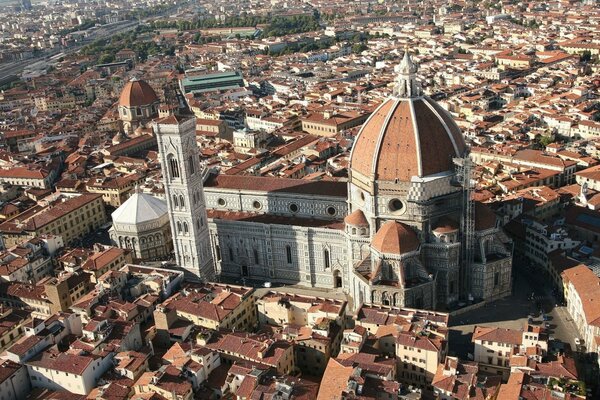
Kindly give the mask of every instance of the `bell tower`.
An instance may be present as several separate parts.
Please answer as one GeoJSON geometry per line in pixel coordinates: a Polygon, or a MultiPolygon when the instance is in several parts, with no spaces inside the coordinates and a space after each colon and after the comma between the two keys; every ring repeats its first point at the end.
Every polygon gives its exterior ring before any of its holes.
{"type": "Polygon", "coordinates": [[[198,147],[196,141],[196,118],[191,115],[177,115],[171,114],[156,121],[153,126],[157,140],[170,221],[177,264],[185,270],[187,279],[209,281],[214,280],[215,275],[203,188],[203,172],[200,164],[198,147]]]}

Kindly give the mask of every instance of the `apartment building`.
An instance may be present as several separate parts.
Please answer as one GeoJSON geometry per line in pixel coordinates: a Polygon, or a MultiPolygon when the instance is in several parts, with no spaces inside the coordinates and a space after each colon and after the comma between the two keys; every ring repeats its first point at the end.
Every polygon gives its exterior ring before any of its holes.
{"type": "Polygon", "coordinates": [[[6,306],[17,308],[25,308],[31,311],[32,316],[39,318],[46,318],[53,314],[52,310],[56,308],[46,296],[44,286],[42,285],[35,285],[18,282],[8,282],[0,285],[0,302],[6,306]]]}
{"type": "Polygon", "coordinates": [[[283,338],[294,342],[296,362],[298,368],[308,375],[319,375],[323,373],[330,357],[335,356],[339,353],[345,325],[345,319],[346,301],[314,296],[307,296],[270,290],[256,300],[259,324],[263,326],[273,326],[282,327],[282,329],[275,329],[283,338]]]}
{"type": "Polygon", "coordinates": [[[30,282],[35,283],[48,276],[52,273],[53,266],[51,257],[40,243],[31,243],[34,242],[40,242],[34,238],[23,244],[24,245],[14,246],[7,250],[0,253],[0,281],[13,282],[30,282]]]}
{"type": "Polygon", "coordinates": [[[120,269],[132,261],[131,251],[110,246],[106,246],[96,245],[95,249],[90,251],[86,249],[78,248],[69,251],[62,255],[58,260],[59,265],[66,271],[73,273],[79,271],[83,271],[90,274],[91,283],[97,283],[99,278],[108,271],[115,271],[120,269]]]}
{"type": "Polygon", "coordinates": [[[495,327],[476,326],[473,333],[472,340],[474,344],[474,360],[479,364],[480,370],[488,373],[500,375],[506,381],[510,374],[510,361],[512,356],[520,354],[530,354],[533,352],[543,354],[548,350],[548,338],[541,328],[536,326],[527,325],[525,330],[518,330],[495,327]]]}
{"type": "Polygon", "coordinates": [[[161,343],[168,344],[173,340],[169,332],[170,328],[176,325],[180,326],[188,322],[198,327],[216,330],[222,329],[249,330],[256,324],[256,312],[252,288],[215,283],[207,283],[202,285],[188,286],[166,300],[158,307],[154,313],[157,335],[161,343]]]}
{"type": "Polygon", "coordinates": [[[261,365],[265,368],[272,368],[279,374],[291,374],[297,372],[293,344],[289,341],[277,339],[268,334],[254,334],[243,332],[224,333],[206,330],[200,333],[197,338],[197,344],[207,348],[220,354],[222,363],[230,365],[234,362],[240,360],[247,360],[261,365]]]}
{"type": "Polygon", "coordinates": [[[394,400],[399,398],[401,384],[395,380],[396,372],[396,365],[395,360],[372,354],[360,353],[356,354],[344,354],[330,359],[323,376],[316,400],[349,399],[358,399],[373,400],[377,399],[394,400]]]}
{"type": "Polygon", "coordinates": [[[499,390],[502,381],[500,376],[480,374],[478,364],[474,362],[464,362],[455,357],[448,356],[444,363],[439,364],[437,371],[432,383],[434,391],[435,398],[440,400],[475,399],[488,399],[495,398],[499,390]]]}
{"type": "Polygon", "coordinates": [[[31,321],[31,313],[27,311],[7,307],[0,305],[0,353],[8,348],[20,338],[24,335],[24,326],[31,321]]]}
{"type": "Polygon", "coordinates": [[[96,178],[89,179],[86,185],[86,190],[91,193],[97,193],[102,195],[103,200],[106,204],[116,208],[122,205],[128,198],[135,186],[143,180],[143,176],[136,173],[123,176],[96,178]]]}
{"type": "Polygon", "coordinates": [[[56,178],[57,174],[57,171],[51,170],[47,170],[43,168],[33,168],[14,166],[9,169],[0,169],[0,183],[7,183],[19,186],[25,186],[46,189],[51,188],[52,184],[56,178]]]}
{"type": "Polygon", "coordinates": [[[11,247],[31,238],[45,234],[50,234],[62,237],[65,244],[72,243],[97,229],[107,221],[102,195],[96,194],[82,194],[75,197],[61,197],[47,205],[37,205],[11,218],[0,225],[0,234],[5,247],[11,247]]]}
{"type": "Polygon", "coordinates": [[[361,125],[366,121],[370,114],[364,111],[348,110],[336,110],[332,109],[313,113],[301,118],[302,130],[310,134],[321,136],[331,137],[343,130],[349,129],[361,125]]]}
{"type": "Polygon", "coordinates": [[[344,322],[346,307],[346,301],[316,296],[307,296],[284,292],[271,290],[256,299],[256,305],[258,313],[258,320],[260,325],[264,325],[283,326],[291,324],[301,326],[309,326],[314,325],[317,320],[325,318],[333,320],[342,326],[344,322]]]}
{"type": "Polygon", "coordinates": [[[525,255],[534,267],[536,267],[552,281],[556,284],[561,281],[558,272],[553,268],[551,253],[557,250],[564,251],[571,250],[579,246],[582,242],[572,239],[569,234],[563,226],[552,224],[547,224],[532,220],[527,219],[523,221],[526,233],[525,255]]]}
{"type": "Polygon", "coordinates": [[[82,272],[71,273],[67,272],[61,274],[56,277],[50,277],[43,280],[37,285],[44,287],[44,296],[51,304],[50,308],[52,313],[63,311],[67,311],[71,305],[75,303],[85,295],[94,289],[90,277],[92,275],[82,272]]]}
{"type": "Polygon", "coordinates": [[[445,360],[448,346],[448,327],[449,315],[446,313],[406,308],[398,308],[382,306],[362,305],[357,311],[354,317],[355,324],[364,328],[375,338],[374,348],[383,354],[394,356],[397,362],[397,378],[400,382],[411,385],[428,391],[432,390],[431,383],[439,364],[445,360]]]}
{"type": "Polygon", "coordinates": [[[6,360],[0,363],[0,392],[3,400],[18,400],[26,398],[29,393],[31,388],[27,372],[27,368],[21,364],[8,360],[6,360]]]}
{"type": "Polygon", "coordinates": [[[588,352],[598,353],[600,348],[600,278],[594,274],[594,272],[584,265],[579,265],[561,272],[564,286],[564,297],[567,303],[567,308],[576,325],[585,346],[588,352]]]}
{"type": "Polygon", "coordinates": [[[112,358],[109,353],[103,356],[94,354],[72,353],[58,353],[50,350],[42,353],[26,362],[31,384],[35,388],[43,388],[53,390],[60,390],[82,395],[88,395],[96,385],[99,379],[112,365],[112,358]]]}

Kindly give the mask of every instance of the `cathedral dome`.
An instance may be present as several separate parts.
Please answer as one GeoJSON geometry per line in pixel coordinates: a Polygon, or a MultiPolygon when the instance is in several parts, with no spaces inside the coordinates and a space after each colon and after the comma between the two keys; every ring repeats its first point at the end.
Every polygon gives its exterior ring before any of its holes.
{"type": "Polygon", "coordinates": [[[373,238],[371,244],[372,248],[384,254],[400,255],[414,251],[418,249],[420,244],[419,240],[414,230],[406,225],[395,221],[387,221],[378,231],[373,238]]]}
{"type": "Polygon", "coordinates": [[[357,209],[345,218],[344,220],[346,224],[356,226],[362,227],[363,226],[369,226],[369,224],[364,214],[361,210],[357,209]]]}
{"type": "Polygon", "coordinates": [[[423,96],[415,78],[416,67],[407,54],[399,67],[399,74],[396,84],[395,95],[383,102],[374,112],[362,127],[355,142],[350,161],[350,168],[353,174],[357,173],[367,178],[377,180],[410,182],[414,176],[423,177],[454,170],[452,158],[464,156],[466,146],[460,130],[448,112],[427,96],[423,96]]]}
{"type": "Polygon", "coordinates": [[[159,101],[159,100],[155,92],[147,82],[134,78],[125,85],[121,93],[119,100],[119,106],[128,107],[134,107],[150,105],[159,101]]]}
{"type": "Polygon", "coordinates": [[[143,193],[136,192],[111,214],[113,222],[113,224],[123,224],[138,225],[157,220],[163,217],[167,214],[167,205],[161,200],[151,195],[143,193]]]}

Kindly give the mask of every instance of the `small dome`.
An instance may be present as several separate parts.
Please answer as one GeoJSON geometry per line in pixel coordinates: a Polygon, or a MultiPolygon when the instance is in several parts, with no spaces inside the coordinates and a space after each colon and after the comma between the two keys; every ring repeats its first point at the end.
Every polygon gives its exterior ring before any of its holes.
{"type": "Polygon", "coordinates": [[[359,209],[358,209],[351,213],[350,215],[346,216],[344,220],[346,224],[350,225],[359,226],[369,226],[369,224],[363,212],[359,209]]]}
{"type": "Polygon", "coordinates": [[[459,229],[458,224],[458,223],[451,219],[446,217],[441,217],[435,225],[435,226],[432,231],[435,233],[437,233],[441,234],[455,232],[459,229]]]}
{"type": "Polygon", "coordinates": [[[134,78],[125,85],[121,93],[119,100],[119,106],[128,107],[147,106],[159,101],[159,100],[155,92],[147,82],[140,80],[134,78]]]}
{"type": "Polygon", "coordinates": [[[380,252],[381,253],[399,255],[414,251],[418,249],[420,244],[419,240],[413,229],[402,223],[394,221],[389,221],[384,224],[374,236],[371,244],[372,248],[380,252]]]}
{"type": "Polygon", "coordinates": [[[161,200],[151,195],[143,193],[136,192],[126,201],[111,214],[113,223],[118,224],[129,224],[133,225],[153,221],[159,219],[167,214],[167,205],[161,200]]]}

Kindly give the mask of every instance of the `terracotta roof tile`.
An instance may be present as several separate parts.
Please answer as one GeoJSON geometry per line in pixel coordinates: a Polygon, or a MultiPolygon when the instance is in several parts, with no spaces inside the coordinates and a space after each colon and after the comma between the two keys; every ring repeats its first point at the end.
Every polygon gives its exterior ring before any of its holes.
{"type": "Polygon", "coordinates": [[[420,243],[416,234],[411,228],[404,224],[394,221],[388,221],[378,231],[373,238],[372,243],[372,247],[378,251],[385,254],[394,254],[398,255],[417,250],[419,247],[420,243]]]}

